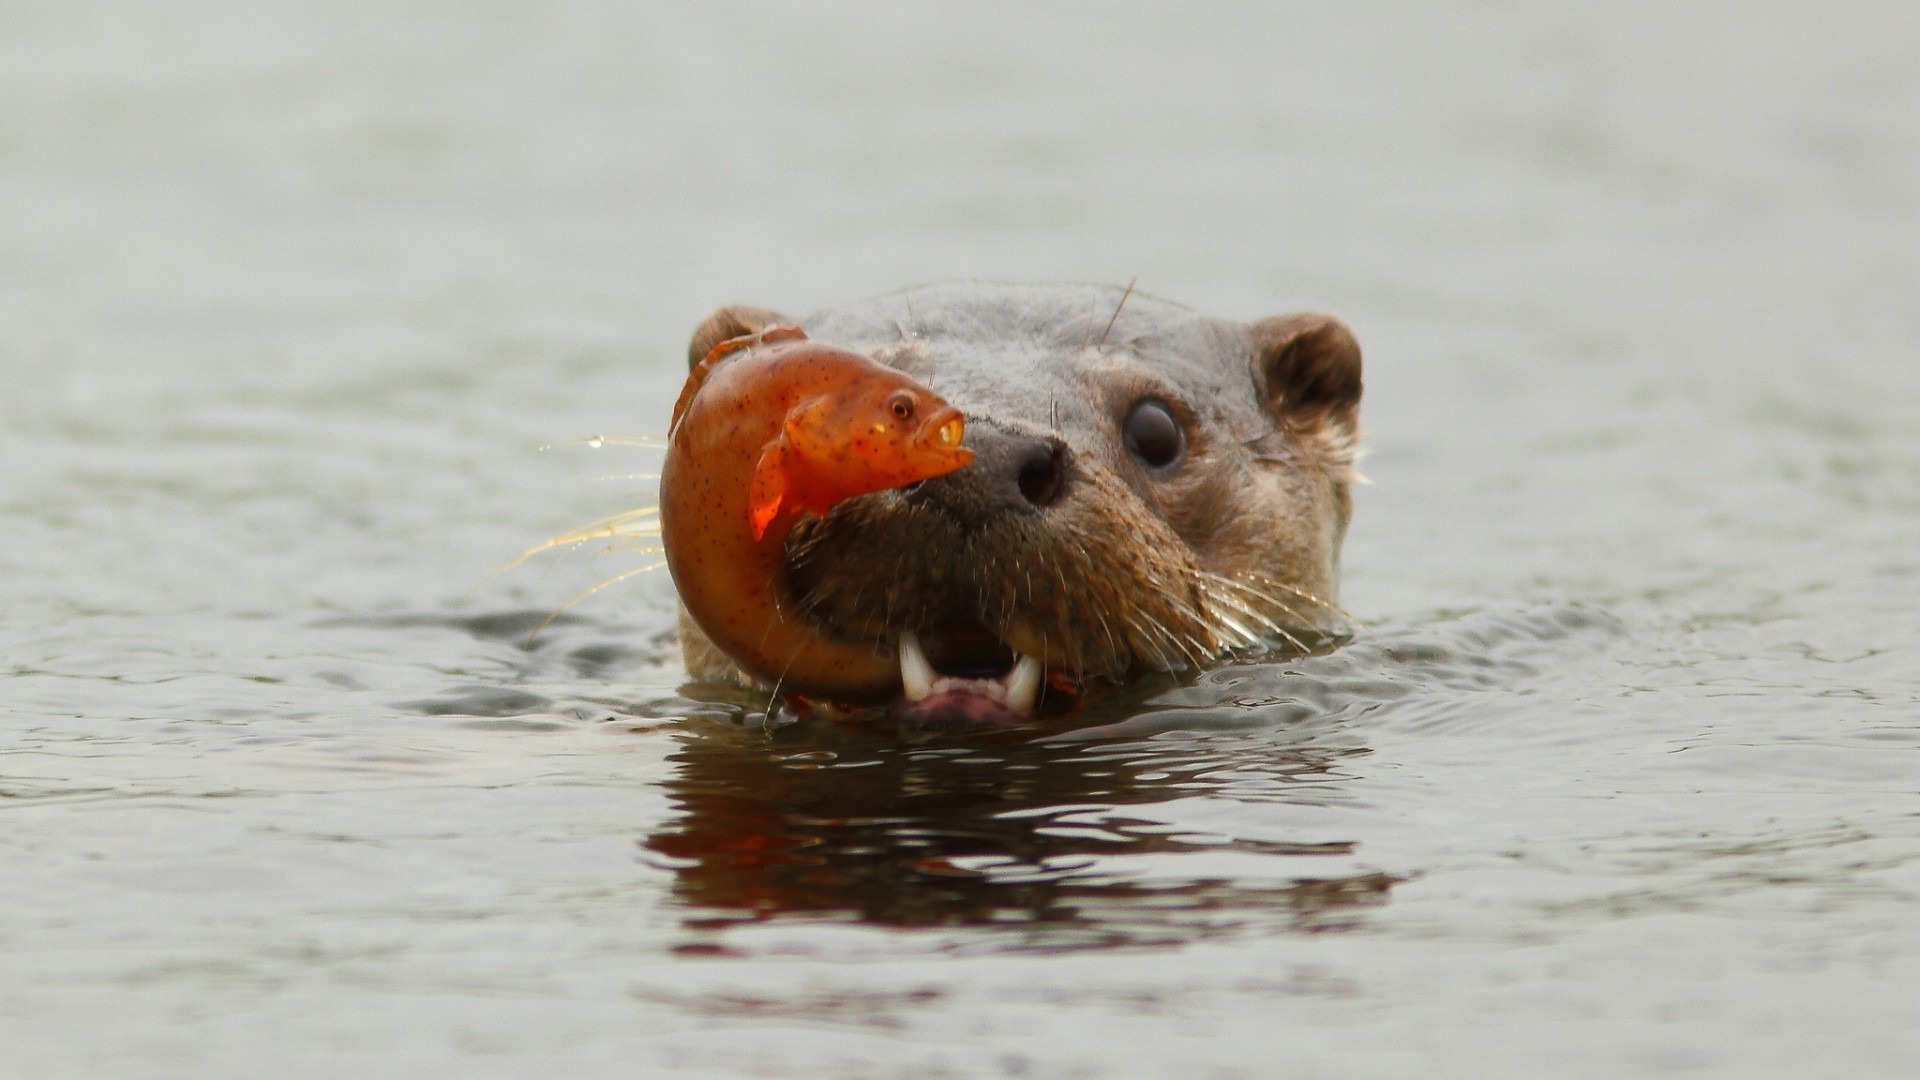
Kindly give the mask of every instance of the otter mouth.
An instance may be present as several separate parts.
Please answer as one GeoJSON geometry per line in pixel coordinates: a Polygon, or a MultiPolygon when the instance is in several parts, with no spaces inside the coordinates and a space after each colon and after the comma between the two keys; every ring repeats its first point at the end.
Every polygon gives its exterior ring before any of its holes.
{"type": "Polygon", "coordinates": [[[1035,716],[1046,679],[1045,667],[1037,657],[1017,653],[981,624],[964,624],[924,632],[902,631],[897,641],[903,694],[890,711],[894,720],[921,729],[1009,726],[1030,721],[1035,716]]]}

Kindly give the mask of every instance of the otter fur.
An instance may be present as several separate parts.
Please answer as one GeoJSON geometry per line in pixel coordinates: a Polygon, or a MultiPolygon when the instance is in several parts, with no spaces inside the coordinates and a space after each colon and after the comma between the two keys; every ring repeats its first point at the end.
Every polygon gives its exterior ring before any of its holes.
{"type": "MultiPolygon", "coordinates": [[[[688,352],[695,364],[719,342],[778,324],[797,324],[814,340],[866,354],[923,382],[963,412],[973,463],[943,477],[851,499],[797,526],[787,541],[785,596],[826,635],[892,652],[908,634],[952,695],[1003,678],[1018,658],[1036,658],[1055,688],[1202,665],[1231,650],[1318,637],[1340,621],[1335,604],[1340,550],[1350,518],[1362,390],[1360,347],[1345,323],[1328,314],[1291,314],[1241,324],[1117,287],[967,283],[914,289],[796,319],[758,307],[723,307],[698,327],[688,352]]],[[[739,680],[739,670],[682,613],[682,652],[695,678],[739,680]]]]}

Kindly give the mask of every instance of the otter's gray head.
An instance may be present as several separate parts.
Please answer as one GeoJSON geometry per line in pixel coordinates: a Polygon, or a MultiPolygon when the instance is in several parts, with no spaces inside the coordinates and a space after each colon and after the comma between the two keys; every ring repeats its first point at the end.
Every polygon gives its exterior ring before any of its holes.
{"type": "MultiPolygon", "coordinates": [[[[1244,324],[1209,318],[1170,303],[1103,287],[968,285],[915,289],[799,321],[813,339],[866,353],[923,381],[966,415],[971,465],[903,489],[854,498],[796,528],[787,545],[788,595],[825,634],[901,651],[906,699],[965,715],[1027,712],[1041,671],[1055,687],[1199,664],[1232,649],[1316,635],[1333,624],[1339,550],[1348,520],[1362,385],[1360,347],[1344,324],[1329,315],[1290,315],[1244,324]]],[[[697,359],[716,341],[786,319],[762,308],[727,308],[708,318],[689,349],[697,359]]],[[[699,677],[723,675],[725,664],[683,619],[688,664],[699,677]]]]}

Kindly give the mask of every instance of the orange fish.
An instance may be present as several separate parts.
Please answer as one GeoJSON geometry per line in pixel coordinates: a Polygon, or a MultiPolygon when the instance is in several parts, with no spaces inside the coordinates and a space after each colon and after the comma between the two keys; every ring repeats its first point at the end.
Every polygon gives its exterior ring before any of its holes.
{"type": "Polygon", "coordinates": [[[802,514],[822,514],[843,500],[945,474],[970,463],[973,453],[961,444],[965,423],[959,411],[909,377],[857,353],[812,342],[796,327],[769,327],[758,334],[720,343],[692,372],[676,404],[660,484],[660,523],[667,562],[688,612],[711,640],[751,674],[788,692],[847,702],[882,698],[898,687],[899,665],[867,643],[830,639],[800,616],[784,589],[784,541],[802,514]]]}

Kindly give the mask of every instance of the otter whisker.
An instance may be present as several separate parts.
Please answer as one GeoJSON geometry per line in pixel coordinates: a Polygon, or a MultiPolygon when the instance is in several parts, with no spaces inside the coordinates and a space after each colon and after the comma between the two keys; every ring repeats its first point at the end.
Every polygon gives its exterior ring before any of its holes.
{"type": "Polygon", "coordinates": [[[1092,344],[1097,348],[1104,345],[1120,313],[1133,293],[1137,281],[1137,277],[1129,282],[1100,336],[1098,340],[1092,344]]]}
{"type": "MultiPolygon", "coordinates": [[[[1211,597],[1224,593],[1244,597],[1259,604],[1263,609],[1273,609],[1299,624],[1313,624],[1316,620],[1309,619],[1287,599],[1273,593],[1259,589],[1249,583],[1216,573],[1201,572],[1200,581],[1201,586],[1211,597]]],[[[1270,620],[1273,616],[1263,611],[1262,617],[1270,620]]]]}
{"type": "Polygon", "coordinates": [[[1217,606],[1226,606],[1257,622],[1269,633],[1281,635],[1297,641],[1288,631],[1297,627],[1317,625],[1314,620],[1305,619],[1299,611],[1282,599],[1241,582],[1216,575],[1208,575],[1204,583],[1210,601],[1217,606]]]}
{"type": "Polygon", "coordinates": [[[616,435],[595,435],[543,445],[537,448],[542,452],[563,446],[584,446],[597,449],[604,446],[622,446],[664,450],[668,448],[668,441],[662,437],[644,434],[618,434],[616,435]]]}
{"type": "Polygon", "coordinates": [[[1190,663],[1197,668],[1203,666],[1220,653],[1223,644],[1218,638],[1217,634],[1209,634],[1205,640],[1191,633],[1178,636],[1177,640],[1190,663]]]}
{"type": "Polygon", "coordinates": [[[1122,622],[1129,630],[1129,647],[1136,657],[1147,655],[1163,665],[1169,661],[1169,649],[1165,647],[1164,636],[1155,624],[1143,618],[1142,613],[1137,610],[1126,610],[1121,613],[1122,622]]]}
{"type": "MultiPolygon", "coordinates": [[[[1281,637],[1294,647],[1304,652],[1307,648],[1300,638],[1283,627],[1275,620],[1246,605],[1228,593],[1223,591],[1214,593],[1212,598],[1218,605],[1229,608],[1260,623],[1267,632],[1281,637]]],[[[1261,643],[1265,635],[1249,629],[1228,614],[1217,614],[1218,618],[1244,635],[1244,645],[1251,646],[1261,643]]]]}
{"type": "Polygon", "coordinates": [[[1274,622],[1276,617],[1266,608],[1272,608],[1293,619],[1301,619],[1300,613],[1284,600],[1240,582],[1215,574],[1201,572],[1197,582],[1208,600],[1215,602],[1231,601],[1240,610],[1258,618],[1264,623],[1274,622]],[[1257,608],[1240,599],[1244,597],[1259,602],[1261,606],[1257,608]]]}
{"type": "Polygon", "coordinates": [[[1246,603],[1257,605],[1263,621],[1276,621],[1276,613],[1299,625],[1315,625],[1317,621],[1307,617],[1286,597],[1260,589],[1249,583],[1220,574],[1206,573],[1202,585],[1211,599],[1229,596],[1243,598],[1246,603]]]}
{"type": "Polygon", "coordinates": [[[1149,620],[1144,620],[1138,611],[1128,611],[1123,618],[1136,640],[1131,645],[1136,658],[1148,657],[1156,667],[1166,670],[1175,670],[1185,667],[1186,657],[1178,645],[1165,634],[1164,629],[1149,620]]]}
{"type": "MultiPolygon", "coordinates": [[[[1350,627],[1370,637],[1378,636],[1364,622],[1340,606],[1283,581],[1249,571],[1238,571],[1239,576],[1269,588],[1281,590],[1296,598],[1337,616],[1350,627]]],[[[1214,574],[1214,580],[1278,607],[1305,625],[1318,625],[1316,620],[1307,619],[1296,609],[1273,594],[1256,588],[1245,580],[1236,580],[1214,574]]]]}
{"type": "Polygon", "coordinates": [[[1150,621],[1144,621],[1139,613],[1129,611],[1125,616],[1126,623],[1140,640],[1134,648],[1135,655],[1149,654],[1159,668],[1166,670],[1180,670],[1190,662],[1176,640],[1166,633],[1164,628],[1150,621]]]}
{"type": "Polygon", "coordinates": [[[1158,636],[1179,654],[1187,666],[1201,667],[1220,651],[1221,644],[1203,614],[1191,599],[1179,595],[1167,587],[1166,579],[1157,572],[1149,574],[1149,582],[1172,607],[1171,615],[1181,628],[1178,632],[1164,619],[1154,619],[1152,625],[1158,636]]]}
{"type": "Polygon", "coordinates": [[[659,569],[667,565],[664,559],[623,571],[602,581],[572,597],[548,614],[529,634],[525,641],[526,645],[530,646],[540,632],[571,607],[603,589],[637,575],[659,569]]]}
{"type": "MultiPolygon", "coordinates": [[[[1042,568],[1052,579],[1055,584],[1054,597],[1073,597],[1076,593],[1068,579],[1066,568],[1057,549],[1049,548],[1045,550],[1045,562],[1042,568]]],[[[1069,666],[1083,670],[1091,668],[1088,657],[1092,650],[1091,643],[1083,640],[1071,633],[1063,633],[1063,643],[1073,651],[1063,657],[1069,666]]],[[[1110,657],[1116,648],[1111,630],[1097,605],[1093,611],[1096,624],[1107,639],[1110,657]]],[[[1087,590],[1080,590],[1080,594],[1087,594],[1087,590]]],[[[1060,617],[1064,619],[1066,613],[1060,613],[1060,617]]]]}
{"type": "MultiPolygon", "coordinates": [[[[1153,651],[1166,671],[1202,663],[1207,651],[1186,627],[1176,632],[1165,620],[1142,611],[1136,611],[1129,618],[1129,624],[1148,641],[1142,651],[1153,651]]],[[[1175,598],[1167,598],[1173,605],[1173,614],[1183,626],[1191,626],[1195,623],[1175,598]]]]}
{"type": "Polygon", "coordinates": [[[781,671],[779,677],[774,680],[769,691],[768,701],[764,711],[770,727],[776,714],[780,690],[791,670],[793,664],[798,658],[799,652],[795,651],[787,660],[781,671]]]}
{"type": "Polygon", "coordinates": [[[1224,604],[1203,586],[1201,603],[1195,606],[1192,616],[1195,622],[1210,631],[1215,640],[1216,651],[1247,647],[1259,643],[1262,639],[1260,633],[1237,618],[1228,609],[1258,619],[1257,613],[1249,612],[1242,605],[1224,604]]]}
{"type": "Polygon", "coordinates": [[[1149,581],[1173,609],[1172,613],[1187,629],[1180,635],[1184,652],[1196,666],[1200,666],[1221,651],[1225,644],[1204,607],[1203,593],[1196,582],[1189,581],[1187,569],[1182,568],[1179,578],[1171,584],[1164,575],[1155,571],[1149,581]],[[1174,584],[1186,587],[1175,589],[1174,584]]]}
{"type": "Polygon", "coordinates": [[[645,506],[624,511],[586,522],[529,549],[529,554],[555,547],[608,535],[644,532],[658,534],[658,506],[645,506]]]}
{"type": "Polygon", "coordinates": [[[628,553],[658,554],[664,555],[665,549],[662,545],[655,543],[648,544],[624,542],[617,542],[606,545],[593,553],[597,555],[628,553]]]}
{"type": "Polygon", "coordinates": [[[660,534],[656,507],[648,506],[622,512],[591,521],[526,549],[482,579],[474,588],[475,593],[497,578],[538,554],[560,547],[576,547],[597,539],[618,538],[655,537],[660,534]]]}
{"type": "Polygon", "coordinates": [[[1236,570],[1231,576],[1215,574],[1216,578],[1244,587],[1248,581],[1271,588],[1280,590],[1298,599],[1357,623],[1357,618],[1336,604],[1282,580],[1250,570],[1236,570]]]}
{"type": "Polygon", "coordinates": [[[1097,624],[1108,645],[1108,669],[1113,671],[1124,670],[1126,665],[1121,659],[1126,655],[1114,633],[1113,627],[1105,612],[1096,608],[1094,612],[1097,624]]]}

